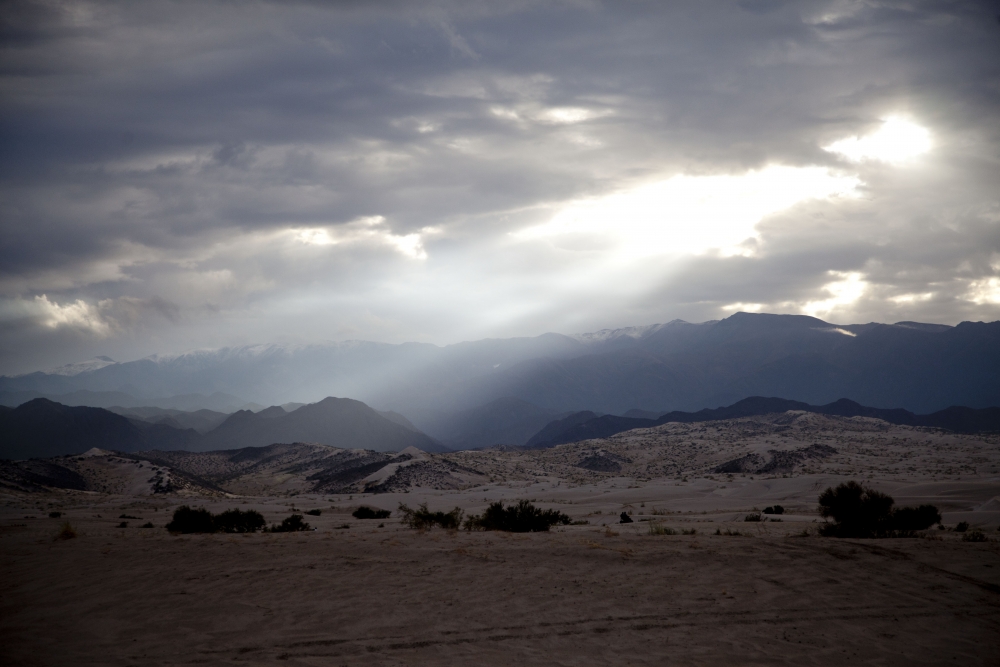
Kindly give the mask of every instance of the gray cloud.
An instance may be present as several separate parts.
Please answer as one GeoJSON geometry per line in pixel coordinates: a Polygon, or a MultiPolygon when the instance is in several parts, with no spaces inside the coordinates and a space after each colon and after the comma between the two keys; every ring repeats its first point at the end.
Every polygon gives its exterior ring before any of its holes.
{"type": "Polygon", "coordinates": [[[0,140],[6,148],[0,156],[0,372],[25,371],[103,353],[122,358],[195,347],[267,340],[348,338],[450,342],[465,338],[580,330],[683,318],[716,319],[744,306],[785,313],[812,310],[835,321],[997,319],[1000,314],[1000,117],[1000,9],[980,3],[833,2],[637,3],[336,3],[7,3],[0,11],[0,140]],[[853,198],[807,198],[763,216],[741,257],[713,250],[622,256],[604,236],[573,234],[527,241],[515,234],[550,221],[572,203],[634,190],[685,173],[689,178],[744,174],[770,166],[818,167],[861,180],[853,198]],[[910,164],[854,163],[821,148],[841,138],[871,134],[893,113],[929,129],[934,148],[910,164]],[[48,322],[33,310],[43,296],[49,304],[95,314],[92,326],[48,322]],[[851,301],[835,292],[852,280],[862,288],[851,301]]]}

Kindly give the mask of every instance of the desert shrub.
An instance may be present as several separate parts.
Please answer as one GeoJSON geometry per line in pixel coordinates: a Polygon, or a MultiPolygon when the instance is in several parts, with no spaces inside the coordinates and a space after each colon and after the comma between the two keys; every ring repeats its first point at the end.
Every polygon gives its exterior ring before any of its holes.
{"type": "Polygon", "coordinates": [[[784,513],[784,508],[780,505],[766,507],[763,511],[764,514],[772,515],[780,515],[784,513]]]}
{"type": "Polygon", "coordinates": [[[622,524],[633,523],[633,519],[628,515],[628,513],[623,511],[620,515],[620,523],[622,524]]]}
{"type": "Polygon", "coordinates": [[[170,533],[211,533],[217,531],[213,515],[205,508],[194,509],[186,505],[177,508],[174,512],[172,521],[165,526],[170,533]]]}
{"type": "Polygon", "coordinates": [[[319,509],[312,509],[305,512],[306,515],[315,516],[320,516],[323,512],[319,509]]]}
{"type": "Polygon", "coordinates": [[[122,521],[118,526],[118,528],[127,528],[128,526],[128,522],[126,521],[122,521]]]}
{"type": "Polygon", "coordinates": [[[974,530],[964,533],[961,541],[970,542],[987,542],[988,540],[987,536],[983,532],[979,530],[974,530]]]}
{"type": "Polygon", "coordinates": [[[743,536],[744,534],[737,530],[726,529],[726,530],[717,529],[714,535],[725,536],[743,536]]]}
{"type": "Polygon", "coordinates": [[[938,509],[932,505],[922,505],[915,508],[911,507],[893,508],[894,501],[891,496],[863,486],[853,481],[838,485],[837,489],[829,488],[821,494],[819,501],[822,516],[834,519],[835,524],[826,524],[820,529],[820,533],[827,536],[868,538],[877,537],[898,537],[913,536],[914,531],[927,529],[942,520],[938,509]]]}
{"type": "Polygon", "coordinates": [[[254,510],[242,511],[238,509],[231,509],[214,516],[216,530],[228,533],[247,533],[254,532],[263,528],[267,525],[263,516],[258,512],[254,510]]]}
{"type": "Polygon", "coordinates": [[[282,520],[281,524],[274,525],[270,528],[270,532],[294,532],[311,530],[311,526],[303,520],[303,515],[299,514],[293,514],[282,520]]]}
{"type": "Polygon", "coordinates": [[[744,522],[759,522],[762,520],[762,516],[760,512],[755,511],[748,514],[744,517],[744,522]]]}
{"type": "Polygon", "coordinates": [[[48,516],[51,518],[59,518],[62,516],[62,512],[58,511],[51,511],[48,516]]]}
{"type": "Polygon", "coordinates": [[[571,525],[589,525],[589,520],[583,519],[581,520],[577,520],[571,521],[571,525]]]}
{"type": "Polygon", "coordinates": [[[697,534],[697,530],[693,528],[689,529],[682,529],[681,533],[684,535],[693,535],[697,534]]]}
{"type": "Polygon", "coordinates": [[[676,535],[677,531],[672,528],[664,526],[661,524],[651,522],[649,525],[649,535],[676,535]]]}
{"type": "Polygon", "coordinates": [[[956,533],[957,532],[963,533],[967,531],[969,527],[968,522],[962,521],[957,524],[954,529],[956,533]]]}
{"type": "Polygon", "coordinates": [[[124,519],[141,520],[141,517],[133,516],[125,514],[121,514],[118,518],[120,519],[124,519]]]}
{"type": "Polygon", "coordinates": [[[941,516],[937,508],[932,505],[921,505],[917,507],[904,507],[896,509],[892,514],[891,521],[893,530],[907,532],[928,529],[941,521],[941,516]]]}
{"type": "Polygon", "coordinates": [[[60,540],[66,540],[76,538],[77,534],[75,530],[68,521],[67,521],[62,524],[59,534],[58,532],[55,539],[60,540]]]}
{"type": "Polygon", "coordinates": [[[155,526],[151,523],[153,522],[147,522],[140,527],[143,528],[152,528],[155,526]]]}
{"type": "Polygon", "coordinates": [[[375,509],[365,506],[361,506],[352,513],[352,516],[358,519],[388,519],[391,514],[390,510],[375,509]]]}
{"type": "Polygon", "coordinates": [[[415,510],[400,502],[399,511],[401,517],[401,522],[415,529],[429,529],[436,525],[449,530],[456,530],[461,526],[464,513],[460,508],[456,507],[450,512],[430,512],[425,501],[415,510]]]}
{"type": "Polygon", "coordinates": [[[874,537],[886,535],[891,529],[890,522],[894,501],[890,496],[863,486],[854,481],[839,484],[835,489],[829,488],[820,495],[819,500],[821,515],[827,518],[833,518],[836,523],[825,525],[821,530],[822,535],[844,537],[874,537]]]}
{"type": "MultiPolygon", "coordinates": [[[[565,525],[570,524],[570,518],[565,514],[552,509],[543,510],[534,506],[527,500],[521,500],[517,503],[504,508],[503,501],[492,502],[483,514],[470,516],[465,525],[466,530],[496,530],[510,532],[541,532],[548,531],[552,525],[560,524],[565,525]]],[[[622,512],[622,523],[630,523],[632,519],[622,512]]]]}

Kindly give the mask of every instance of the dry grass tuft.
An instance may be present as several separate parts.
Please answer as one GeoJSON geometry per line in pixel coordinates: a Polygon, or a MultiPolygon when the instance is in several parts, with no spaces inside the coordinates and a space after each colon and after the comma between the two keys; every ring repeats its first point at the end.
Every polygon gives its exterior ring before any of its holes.
{"type": "Polygon", "coordinates": [[[68,521],[63,523],[58,535],[56,535],[55,540],[65,540],[77,538],[77,532],[68,521]]]}

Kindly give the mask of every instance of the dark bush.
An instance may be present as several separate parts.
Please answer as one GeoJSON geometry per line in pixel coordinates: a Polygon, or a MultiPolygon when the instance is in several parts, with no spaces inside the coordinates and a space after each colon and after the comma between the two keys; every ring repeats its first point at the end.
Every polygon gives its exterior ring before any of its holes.
{"type": "Polygon", "coordinates": [[[229,533],[247,533],[254,532],[263,528],[267,525],[263,516],[258,512],[254,510],[242,511],[238,509],[231,509],[214,516],[217,531],[229,533]]]}
{"type": "Polygon", "coordinates": [[[744,517],[744,522],[759,522],[763,519],[761,513],[757,511],[753,511],[744,517]]]}
{"type": "Polygon", "coordinates": [[[414,529],[427,529],[437,525],[443,528],[453,530],[458,529],[461,525],[464,511],[457,507],[450,512],[429,512],[426,502],[414,510],[400,502],[399,509],[401,516],[401,522],[414,529]]]}
{"type": "MultiPolygon", "coordinates": [[[[470,516],[465,525],[466,530],[496,530],[510,532],[539,532],[548,531],[552,525],[560,524],[565,525],[570,524],[570,518],[566,514],[553,510],[543,510],[534,506],[528,500],[521,500],[516,504],[505,507],[502,501],[492,502],[483,514],[470,516]]],[[[622,512],[622,523],[630,523],[632,518],[622,512]]]]}
{"type": "Polygon", "coordinates": [[[772,515],[781,515],[785,512],[783,506],[779,505],[772,506],[766,507],[763,511],[764,514],[772,515]]]}
{"type": "MultiPolygon", "coordinates": [[[[211,514],[207,509],[201,508],[193,509],[187,506],[182,506],[175,511],[171,522],[166,525],[166,529],[173,533],[212,533],[216,532],[237,533],[248,533],[264,528],[266,523],[262,515],[254,510],[243,511],[236,509],[228,510],[217,515],[211,514]]],[[[150,522],[142,527],[153,527],[150,522]]]]}
{"type": "Polygon", "coordinates": [[[155,526],[151,523],[153,522],[147,522],[140,527],[143,528],[152,528],[155,526]]]}
{"type": "Polygon", "coordinates": [[[634,523],[632,519],[624,510],[620,515],[620,524],[634,523]]]}
{"type": "Polygon", "coordinates": [[[280,525],[272,525],[269,532],[289,532],[306,531],[311,530],[311,526],[307,523],[303,521],[303,516],[300,514],[293,514],[283,520],[280,525]]]}
{"type": "Polygon", "coordinates": [[[312,509],[305,512],[306,515],[315,516],[320,516],[323,512],[319,509],[312,509]]]}
{"type": "Polygon", "coordinates": [[[193,509],[186,505],[177,508],[174,512],[172,521],[166,525],[166,529],[173,533],[211,533],[216,531],[214,517],[207,509],[201,508],[193,509]]]}
{"type": "Polygon", "coordinates": [[[365,506],[361,506],[352,513],[352,516],[358,519],[385,519],[390,517],[392,511],[379,509],[375,509],[365,506]]]}
{"type": "Polygon", "coordinates": [[[118,528],[127,528],[128,526],[128,522],[126,521],[122,521],[118,526],[118,528]]]}
{"type": "Polygon", "coordinates": [[[834,519],[835,523],[825,525],[821,530],[821,534],[829,536],[846,537],[872,537],[885,536],[891,529],[890,522],[894,501],[890,496],[863,486],[854,481],[839,484],[835,489],[829,488],[820,495],[819,502],[822,516],[834,519]]]}
{"type": "Polygon", "coordinates": [[[967,531],[969,527],[969,522],[963,521],[956,524],[954,529],[956,533],[957,532],[963,533],[967,531]]]}
{"type": "Polygon", "coordinates": [[[988,540],[987,536],[983,532],[979,530],[974,530],[967,532],[963,536],[961,540],[967,542],[987,542],[988,540]]]}
{"type": "Polygon", "coordinates": [[[141,520],[142,518],[140,517],[128,515],[126,514],[122,514],[117,518],[124,519],[141,520]]]}
{"type": "Polygon", "coordinates": [[[48,516],[51,518],[59,518],[62,516],[62,512],[56,511],[51,511],[48,516]]]}
{"type": "Polygon", "coordinates": [[[837,489],[829,488],[821,494],[819,501],[822,516],[834,519],[835,524],[826,524],[820,530],[820,534],[828,536],[862,538],[910,536],[915,530],[924,530],[941,521],[940,514],[934,505],[922,505],[916,508],[906,507],[893,509],[894,501],[891,496],[863,486],[853,481],[838,485],[837,489]]]}
{"type": "Polygon", "coordinates": [[[941,521],[941,516],[937,508],[932,505],[921,505],[917,508],[905,507],[896,509],[892,514],[892,526],[894,530],[904,532],[910,532],[920,530],[926,530],[941,521]]]}

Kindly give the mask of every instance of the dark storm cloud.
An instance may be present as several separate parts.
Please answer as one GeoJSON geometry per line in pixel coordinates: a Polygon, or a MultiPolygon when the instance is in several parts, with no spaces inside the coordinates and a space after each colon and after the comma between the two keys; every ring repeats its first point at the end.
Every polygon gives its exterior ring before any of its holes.
{"type": "Polygon", "coordinates": [[[288,337],[450,340],[724,316],[740,304],[780,312],[811,310],[837,320],[994,319],[1000,314],[1000,204],[997,199],[1000,91],[1000,11],[984,3],[788,2],[747,1],[731,3],[86,3],[6,3],[0,11],[0,216],[0,290],[4,364],[0,371],[25,370],[58,351],[56,363],[102,351],[121,357],[182,348],[288,337]],[[528,240],[516,234],[554,219],[571,202],[622,192],[676,176],[739,175],[773,165],[825,168],[861,183],[850,198],[806,198],[760,219],[741,256],[712,250],[634,257],[615,255],[602,237],[557,237],[528,240]],[[852,163],[821,147],[846,137],[870,134],[891,114],[900,114],[931,131],[934,149],[914,164],[852,163]],[[844,280],[863,291],[849,299],[844,280]]]}

